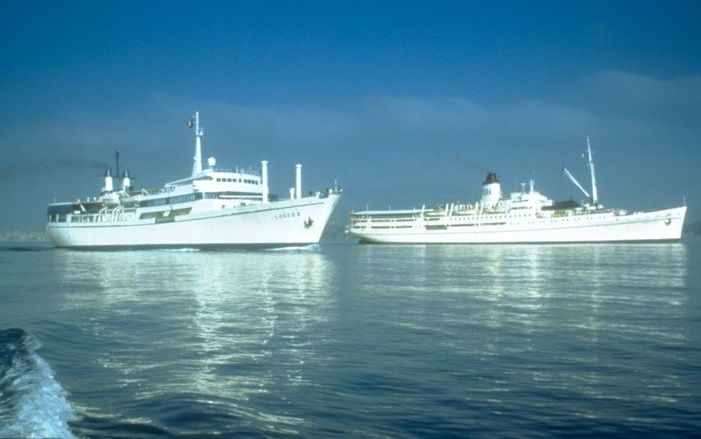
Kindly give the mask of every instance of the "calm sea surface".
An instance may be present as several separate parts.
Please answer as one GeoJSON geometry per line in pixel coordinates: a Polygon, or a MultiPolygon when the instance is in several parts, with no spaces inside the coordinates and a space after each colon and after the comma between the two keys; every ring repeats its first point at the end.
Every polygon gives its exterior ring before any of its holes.
{"type": "Polygon", "coordinates": [[[701,238],[690,238],[678,244],[607,245],[377,246],[326,243],[310,250],[249,252],[153,251],[133,252],[79,252],[50,249],[33,243],[0,246],[0,437],[241,437],[454,437],[477,436],[544,437],[570,435],[665,436],[701,434],[701,238]]]}

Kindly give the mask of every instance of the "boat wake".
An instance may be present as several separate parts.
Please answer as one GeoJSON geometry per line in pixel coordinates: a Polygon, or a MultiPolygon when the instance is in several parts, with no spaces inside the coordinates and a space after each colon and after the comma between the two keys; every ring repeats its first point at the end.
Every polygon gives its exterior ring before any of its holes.
{"type": "Polygon", "coordinates": [[[20,328],[0,330],[0,437],[45,438],[74,438],[67,422],[75,418],[73,410],[66,398],[67,393],[56,380],[50,367],[36,352],[40,347],[40,341],[20,328]]]}
{"type": "Polygon", "coordinates": [[[313,244],[298,246],[278,247],[274,248],[264,249],[265,252],[308,252],[315,251],[319,250],[319,244],[313,244]]]}
{"type": "Polygon", "coordinates": [[[200,252],[202,250],[198,248],[193,248],[188,247],[184,248],[169,248],[155,249],[151,251],[159,252],[180,253],[200,252]]]}

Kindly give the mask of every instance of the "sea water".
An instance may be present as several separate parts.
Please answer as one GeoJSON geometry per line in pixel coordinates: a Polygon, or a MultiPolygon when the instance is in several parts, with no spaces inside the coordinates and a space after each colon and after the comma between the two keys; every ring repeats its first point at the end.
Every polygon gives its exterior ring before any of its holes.
{"type": "Polygon", "coordinates": [[[568,435],[653,436],[699,434],[701,423],[701,239],[691,238],[672,244],[397,246],[327,242],[309,249],[249,252],[161,251],[119,252],[67,251],[26,243],[0,246],[0,437],[87,437],[91,438],[222,437],[544,437],[568,435]]]}

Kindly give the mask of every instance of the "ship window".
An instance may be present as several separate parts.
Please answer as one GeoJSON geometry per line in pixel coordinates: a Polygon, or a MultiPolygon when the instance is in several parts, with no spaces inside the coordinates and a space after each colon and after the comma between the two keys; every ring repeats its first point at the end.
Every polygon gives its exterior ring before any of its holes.
{"type": "Polygon", "coordinates": [[[185,195],[178,196],[176,197],[172,197],[168,199],[169,204],[175,204],[193,201],[195,200],[195,195],[193,194],[187,194],[185,195]]]}

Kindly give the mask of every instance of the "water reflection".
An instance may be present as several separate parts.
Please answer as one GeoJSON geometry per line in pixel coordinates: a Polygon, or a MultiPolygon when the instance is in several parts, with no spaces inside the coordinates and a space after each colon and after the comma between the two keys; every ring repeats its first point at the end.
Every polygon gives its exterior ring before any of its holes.
{"type": "Polygon", "coordinates": [[[330,294],[337,273],[332,263],[319,251],[259,252],[251,253],[164,251],[130,252],[84,252],[56,251],[52,255],[57,278],[65,284],[62,311],[77,318],[83,331],[105,342],[95,354],[96,366],[113,370],[111,375],[120,377],[111,391],[123,395],[126,409],[129,399],[148,401],[166,395],[180,394],[205,395],[208,400],[198,403],[221,405],[224,412],[280,425],[294,425],[302,420],[253,409],[245,403],[252,398],[264,398],[277,386],[293,386],[307,383],[303,366],[305,362],[320,361],[316,348],[315,328],[333,314],[333,299],[330,294]]]}
{"type": "Polygon", "coordinates": [[[631,402],[667,401],[671,404],[684,395],[678,374],[659,374],[660,364],[688,362],[681,348],[688,344],[688,328],[683,323],[687,299],[687,250],[683,243],[670,244],[587,245],[411,246],[360,246],[351,253],[355,264],[383,272],[379,279],[369,274],[356,287],[360,294],[385,297],[388,302],[404,304],[386,325],[402,330],[425,331],[427,343],[437,343],[445,350],[447,358],[461,356],[476,362],[471,364],[473,373],[483,364],[489,364],[488,377],[492,386],[474,399],[487,397],[497,405],[505,402],[499,397],[515,387],[527,389],[540,399],[548,392],[567,392],[587,398],[605,398],[631,402]],[[627,392],[616,394],[612,389],[611,375],[627,392]],[[403,278],[393,277],[393,273],[419,273],[403,278]],[[387,261],[392,261],[391,268],[383,268],[387,261]]]}
{"type": "MultiPolygon", "coordinates": [[[[607,299],[629,300],[639,303],[679,307],[684,296],[677,294],[640,294],[641,290],[649,290],[657,288],[680,289],[686,286],[687,259],[685,246],[679,243],[669,244],[590,245],[562,245],[422,246],[358,246],[353,249],[351,265],[356,267],[356,273],[362,276],[365,269],[368,276],[376,276],[378,269],[386,274],[403,273],[404,277],[388,277],[385,283],[387,287],[399,287],[403,291],[429,291],[443,293],[469,294],[471,299],[499,302],[508,300],[509,304],[531,310],[544,305],[548,297],[559,300],[568,295],[586,293],[593,305],[607,299]],[[611,288],[623,288],[626,293],[613,292],[611,288]],[[412,273],[408,279],[405,273],[412,273]]],[[[392,294],[392,288],[377,290],[376,282],[363,282],[359,287],[382,294],[392,294]]]]}
{"type": "Polygon", "coordinates": [[[444,436],[470,434],[518,436],[520,431],[562,431],[561,426],[588,419],[595,425],[632,425],[652,413],[672,424],[698,407],[694,391],[698,387],[694,303],[694,246],[673,245],[427,246],[337,246],[310,253],[226,253],[170,252],[102,253],[49,252],[58,282],[53,302],[60,304],[57,319],[75,321],[80,333],[59,347],[75,350],[81,371],[80,386],[66,385],[77,402],[88,401],[81,413],[105,410],[129,420],[164,425],[186,436],[211,431],[213,424],[223,436],[247,435],[275,436],[285,432],[311,437],[348,434],[361,437],[392,435],[396,427],[408,435],[422,436],[427,417],[444,436]]]}

